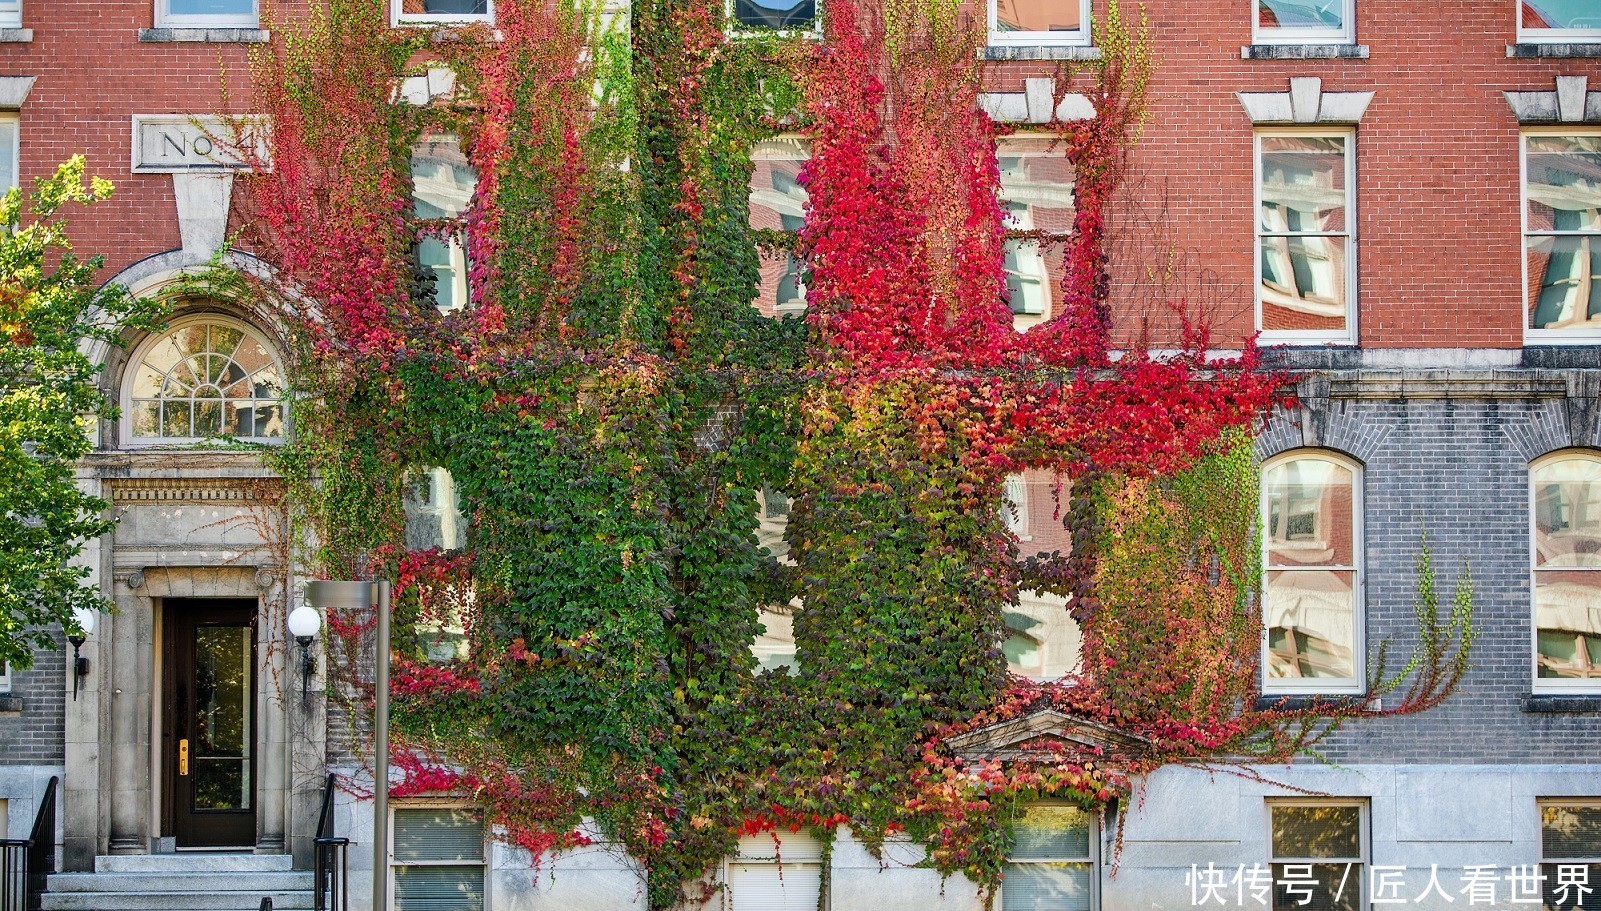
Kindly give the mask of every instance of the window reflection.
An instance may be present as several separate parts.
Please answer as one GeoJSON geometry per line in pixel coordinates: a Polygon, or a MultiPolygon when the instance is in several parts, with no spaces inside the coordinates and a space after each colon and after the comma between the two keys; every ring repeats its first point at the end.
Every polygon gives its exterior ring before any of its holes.
{"type": "MultiPolygon", "coordinates": [[[[1055,136],[1016,135],[1000,139],[997,146],[1001,203],[1007,230],[1041,231],[1066,237],[1074,228],[1074,178],[1071,165],[1055,136]]],[[[1006,241],[1004,264],[1009,305],[1014,315],[1014,325],[1020,331],[1044,321],[1060,307],[1056,277],[1062,270],[1061,244],[1018,238],[1006,241]]]]}
{"type": "Polygon", "coordinates": [[[746,28],[781,30],[812,30],[815,26],[817,6],[814,0],[733,0],[732,10],[736,23],[746,28]]]}
{"type": "Polygon", "coordinates": [[[1601,461],[1591,456],[1572,456],[1547,460],[1531,470],[1533,519],[1534,601],[1536,636],[1536,677],[1551,679],[1601,679],[1601,461]]]}
{"type": "Polygon", "coordinates": [[[1601,8],[1592,0],[1522,0],[1520,24],[1523,29],[1552,29],[1601,31],[1601,8]]]}
{"type": "Polygon", "coordinates": [[[1595,328],[1601,325],[1601,136],[1526,136],[1526,172],[1528,293],[1529,327],[1535,329],[1595,328]]]}
{"type": "Polygon", "coordinates": [[[1349,188],[1346,178],[1347,136],[1261,136],[1260,141],[1260,209],[1259,216],[1262,328],[1266,331],[1340,331],[1347,328],[1347,267],[1350,241],[1349,188]]]}
{"type": "Polygon", "coordinates": [[[1083,17],[1082,4],[1077,0],[993,0],[995,7],[996,30],[1003,32],[1030,32],[1047,33],[1076,32],[1083,28],[1083,17]]]}
{"type": "Polygon", "coordinates": [[[1270,681],[1312,678],[1355,681],[1357,674],[1357,583],[1356,470],[1344,464],[1319,455],[1299,455],[1270,464],[1262,475],[1262,523],[1266,565],[1263,604],[1266,631],[1265,675],[1270,681]]]}
{"type": "Polygon", "coordinates": [[[140,354],[128,380],[128,422],[133,440],[192,440],[215,436],[262,440],[283,438],[285,380],[273,355],[254,333],[222,321],[201,320],[184,324],[149,345],[140,354]]]}
{"type": "MultiPolygon", "coordinates": [[[[749,218],[752,229],[780,231],[793,235],[803,227],[808,195],[800,181],[800,169],[810,157],[810,141],[797,137],[779,137],[759,142],[752,151],[752,174],[749,189],[749,218]]],[[[789,316],[805,312],[805,294],[801,260],[789,251],[763,253],[759,264],[760,274],[757,298],[753,303],[765,316],[789,316]]]]}

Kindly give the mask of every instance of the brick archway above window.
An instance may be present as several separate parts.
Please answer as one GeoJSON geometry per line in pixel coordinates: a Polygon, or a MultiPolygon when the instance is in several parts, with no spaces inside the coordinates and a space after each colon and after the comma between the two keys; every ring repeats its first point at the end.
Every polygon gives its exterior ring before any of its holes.
{"type": "Polygon", "coordinates": [[[1329,124],[1355,124],[1360,121],[1373,97],[1374,92],[1323,92],[1321,77],[1292,77],[1287,92],[1240,92],[1236,93],[1252,123],[1256,125],[1329,124]]]}

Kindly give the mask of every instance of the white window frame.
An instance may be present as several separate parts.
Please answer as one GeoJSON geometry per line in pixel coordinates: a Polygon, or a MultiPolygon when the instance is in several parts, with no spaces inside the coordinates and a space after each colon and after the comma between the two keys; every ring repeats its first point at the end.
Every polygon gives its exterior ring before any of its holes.
{"type": "Polygon", "coordinates": [[[253,29],[259,27],[260,0],[252,0],[252,9],[250,15],[189,15],[175,14],[171,12],[171,0],[155,0],[155,25],[159,28],[246,28],[253,29]]]}
{"type": "Polygon", "coordinates": [[[1079,0],[1081,27],[1075,31],[1001,31],[998,27],[998,0],[985,0],[986,6],[988,44],[992,47],[1039,46],[1091,46],[1093,24],[1090,0],[1079,0]]]}
{"type": "MultiPolygon", "coordinates": [[[[440,866],[473,866],[471,863],[459,861],[430,861],[397,863],[395,856],[395,814],[397,810],[428,809],[467,809],[485,811],[481,804],[463,800],[446,798],[431,799],[421,798],[390,804],[388,808],[389,818],[386,875],[387,907],[394,908],[397,879],[395,872],[397,867],[440,866]]],[[[491,862],[492,841],[486,826],[483,855],[481,862],[484,870],[483,905],[485,911],[490,911],[494,907],[492,894],[493,866],[491,862]]]]}
{"type": "Polygon", "coordinates": [[[1264,29],[1260,27],[1259,0],[1247,0],[1250,4],[1250,20],[1252,24],[1252,39],[1254,44],[1267,45],[1346,45],[1355,43],[1355,0],[1331,0],[1342,4],[1342,28],[1338,30],[1325,28],[1276,28],[1264,29]]]}
{"type": "MultiPolygon", "coordinates": [[[[1356,904],[1357,909],[1370,909],[1367,879],[1373,863],[1371,843],[1370,800],[1365,797],[1334,797],[1330,798],[1266,798],[1263,822],[1265,828],[1264,837],[1270,874],[1276,864],[1340,864],[1354,862],[1344,858],[1280,858],[1274,842],[1273,811],[1274,807],[1315,807],[1354,806],[1359,809],[1359,857],[1355,862],[1361,869],[1353,876],[1355,883],[1347,881],[1346,888],[1354,886],[1360,890],[1356,904]]],[[[1276,891],[1278,886],[1275,875],[1274,892],[1270,894],[1268,908],[1272,908],[1277,898],[1276,891]]]]}
{"type": "Polygon", "coordinates": [[[403,0],[391,0],[391,25],[396,27],[450,25],[462,25],[478,23],[495,24],[495,0],[487,0],[487,12],[483,14],[409,14],[403,12],[403,0]]]}
{"type": "MultiPolygon", "coordinates": [[[[1519,134],[1520,223],[1521,227],[1519,257],[1521,262],[1522,280],[1520,299],[1520,315],[1526,344],[1553,345],[1575,344],[1592,345],[1601,339],[1601,327],[1570,329],[1535,329],[1530,326],[1531,318],[1529,311],[1529,264],[1528,239],[1536,235],[1529,230],[1529,206],[1528,141],[1531,136],[1576,136],[1601,137],[1601,130],[1569,127],[1528,128],[1519,134]]],[[[1601,232],[1553,231],[1539,231],[1537,236],[1556,237],[1567,236],[1588,236],[1594,238],[1596,244],[1601,245],[1601,232]]]]}
{"type": "Polygon", "coordinates": [[[22,28],[22,0],[0,0],[0,28],[22,28]]]}
{"type": "Polygon", "coordinates": [[[1356,170],[1357,140],[1355,127],[1317,127],[1313,128],[1275,128],[1256,130],[1253,140],[1253,199],[1252,218],[1255,324],[1264,343],[1279,344],[1325,344],[1354,345],[1358,337],[1359,289],[1357,283],[1359,254],[1356,170]],[[1295,232],[1294,237],[1345,237],[1347,242],[1345,286],[1345,328],[1341,330],[1263,330],[1263,305],[1262,244],[1265,236],[1279,236],[1278,232],[1264,233],[1261,226],[1262,193],[1263,189],[1262,142],[1263,138],[1295,137],[1342,138],[1346,141],[1345,167],[1345,230],[1340,232],[1295,232]]]}
{"type": "MultiPolygon", "coordinates": [[[[4,661],[0,661],[0,694],[11,693],[13,685],[10,664],[4,661]]],[[[4,832],[3,827],[0,827],[0,832],[4,832]]]]}
{"type": "Polygon", "coordinates": [[[1270,627],[1266,616],[1268,575],[1274,568],[1269,562],[1268,519],[1269,500],[1266,484],[1260,483],[1258,518],[1262,541],[1260,559],[1262,571],[1262,629],[1260,651],[1263,695],[1360,695],[1367,691],[1366,666],[1364,511],[1364,473],[1362,464],[1331,450],[1314,448],[1301,448],[1280,453],[1262,463],[1259,478],[1265,479],[1270,469],[1301,459],[1315,459],[1334,463],[1352,472],[1352,547],[1353,565],[1321,565],[1304,567],[1300,569],[1279,567],[1282,571],[1351,571],[1353,575],[1352,621],[1353,629],[1352,663],[1353,678],[1273,678],[1268,676],[1270,627]]]}
{"type": "MultiPolygon", "coordinates": [[[[288,380],[280,347],[249,323],[233,317],[213,312],[206,312],[181,317],[170,322],[161,331],[153,332],[135,347],[120,373],[119,405],[121,412],[118,437],[120,447],[126,449],[165,446],[199,445],[208,441],[206,437],[138,437],[134,435],[132,399],[133,375],[139,368],[150,349],[169,336],[194,323],[222,323],[239,330],[259,343],[272,357],[287,385],[288,380]]],[[[280,445],[288,441],[292,432],[290,405],[290,397],[286,388],[282,404],[283,435],[278,437],[240,437],[239,441],[269,445],[280,445]]]]}
{"type": "Polygon", "coordinates": [[[1601,27],[1572,29],[1558,28],[1525,28],[1522,24],[1522,0],[1510,0],[1514,22],[1517,26],[1517,43],[1592,43],[1601,40],[1601,27]]]}
{"type": "Polygon", "coordinates": [[[829,885],[832,878],[823,876],[823,865],[829,858],[819,842],[817,855],[813,856],[808,849],[805,853],[785,851],[784,843],[792,839],[804,838],[814,840],[812,836],[804,832],[777,831],[760,833],[749,837],[771,840],[776,834],[777,840],[773,857],[740,854],[737,846],[734,854],[723,858],[719,869],[720,881],[724,887],[722,891],[721,911],[738,911],[737,897],[729,886],[730,865],[771,864],[779,868],[781,878],[790,875],[784,871],[790,869],[799,872],[814,868],[817,873],[821,909],[828,909],[831,905],[829,898],[829,885]],[[786,857],[790,853],[798,855],[793,859],[786,857]]]}
{"type": "MultiPolygon", "coordinates": [[[[1531,688],[1533,692],[1562,693],[1601,693],[1601,678],[1552,678],[1539,676],[1539,621],[1537,613],[1536,585],[1538,572],[1590,572],[1601,573],[1601,568],[1563,567],[1550,567],[1543,570],[1537,569],[1536,521],[1537,497],[1535,471],[1547,464],[1571,460],[1580,460],[1601,463],[1601,453],[1579,449],[1566,449],[1548,453],[1529,464],[1528,489],[1529,596],[1531,688]]],[[[1601,896],[1596,903],[1601,907],[1601,896]]]]}
{"type": "Polygon", "coordinates": [[[11,171],[7,174],[0,174],[0,195],[9,189],[20,187],[20,114],[16,112],[0,112],[0,123],[8,123],[12,126],[11,171]]]}
{"type": "MultiPolygon", "coordinates": [[[[1015,859],[1009,854],[1003,863],[1008,864],[1088,863],[1090,870],[1090,910],[1097,911],[1101,908],[1101,844],[1104,822],[1102,814],[1099,810],[1084,810],[1089,818],[1088,849],[1089,856],[1085,858],[1015,859]]],[[[997,888],[993,908],[999,911],[1004,907],[1004,880],[997,888]]],[[[1047,800],[1035,802],[1029,805],[1068,806],[1082,808],[1075,804],[1047,800]]]]}

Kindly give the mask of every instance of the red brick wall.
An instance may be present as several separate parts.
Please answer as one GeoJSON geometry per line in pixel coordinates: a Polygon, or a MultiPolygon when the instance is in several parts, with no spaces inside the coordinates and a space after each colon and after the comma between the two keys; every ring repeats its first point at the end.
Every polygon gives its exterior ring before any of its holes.
{"type": "MultiPolygon", "coordinates": [[[[1502,90],[1553,90],[1556,74],[1590,76],[1592,90],[1601,89],[1601,59],[1507,59],[1506,46],[1516,40],[1516,9],[1512,0],[1483,0],[1425,3],[1414,0],[1357,0],[1356,41],[1372,49],[1367,60],[1241,60],[1240,47],[1251,43],[1251,0],[1148,0],[1147,7],[1158,68],[1151,87],[1150,116],[1130,183],[1140,207],[1139,228],[1118,242],[1119,327],[1129,332],[1146,316],[1165,323],[1149,286],[1132,288],[1144,267],[1167,262],[1162,250],[1175,243],[1182,254],[1179,285],[1192,305],[1213,316],[1219,345],[1253,331],[1253,130],[1235,91],[1287,91],[1290,76],[1321,76],[1324,91],[1374,91],[1374,98],[1357,130],[1358,340],[1365,347],[1516,347],[1522,344],[1523,318],[1518,126],[1502,90]]],[[[992,83],[997,90],[1020,91],[1024,78],[1050,72],[1042,63],[996,63],[992,83]]]]}
{"type": "MultiPolygon", "coordinates": [[[[1376,95],[1357,133],[1359,342],[1366,347],[1445,346],[1517,347],[1523,339],[1518,127],[1501,90],[1551,90],[1555,74],[1586,75],[1601,90],[1601,59],[1512,60],[1504,47],[1516,39],[1512,0],[1419,3],[1414,0],[1357,0],[1357,41],[1372,48],[1369,60],[1240,60],[1239,48],[1251,41],[1251,0],[1151,0],[1147,5],[1159,69],[1152,85],[1150,121],[1137,152],[1118,245],[1119,327],[1128,334],[1150,324],[1160,344],[1174,323],[1159,302],[1178,297],[1213,321],[1221,345],[1253,330],[1252,131],[1235,91],[1287,91],[1290,76],[1319,76],[1325,91],[1374,91],[1376,95]],[[1173,263],[1174,287],[1165,290],[1143,276],[1168,272],[1173,263]]],[[[23,23],[36,35],[31,44],[0,44],[0,74],[39,77],[21,116],[21,170],[25,183],[74,152],[88,152],[92,170],[115,181],[117,199],[77,225],[81,250],[106,252],[108,275],[138,259],[179,245],[169,176],[129,174],[131,113],[208,113],[221,107],[220,73],[227,71],[233,112],[250,107],[245,47],[237,44],[138,43],[137,29],[153,25],[152,0],[26,0],[23,23]]],[[[992,89],[1018,92],[1025,77],[1050,73],[1050,63],[994,63],[992,89]]]]}
{"type": "Polygon", "coordinates": [[[205,114],[221,111],[225,72],[231,112],[246,112],[251,99],[245,44],[138,42],[138,30],[154,26],[153,0],[24,0],[23,26],[34,30],[32,43],[0,43],[0,74],[38,77],[20,113],[20,176],[25,187],[73,154],[86,153],[91,172],[112,181],[117,191],[110,202],[75,217],[73,235],[80,254],[105,253],[107,278],[141,258],[180,246],[171,175],[131,173],[132,114],[205,114]]]}

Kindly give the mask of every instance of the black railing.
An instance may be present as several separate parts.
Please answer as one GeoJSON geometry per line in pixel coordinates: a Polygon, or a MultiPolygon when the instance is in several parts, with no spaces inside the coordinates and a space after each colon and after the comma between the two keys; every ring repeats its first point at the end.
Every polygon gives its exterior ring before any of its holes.
{"type": "Polygon", "coordinates": [[[0,911],[39,911],[49,875],[55,872],[56,797],[59,784],[58,777],[52,777],[40,802],[29,839],[0,839],[0,911]]]}
{"type": "Polygon", "coordinates": [[[316,911],[348,911],[349,906],[346,861],[349,838],[334,836],[333,808],[336,785],[336,775],[328,774],[314,845],[314,886],[316,911]]]}

